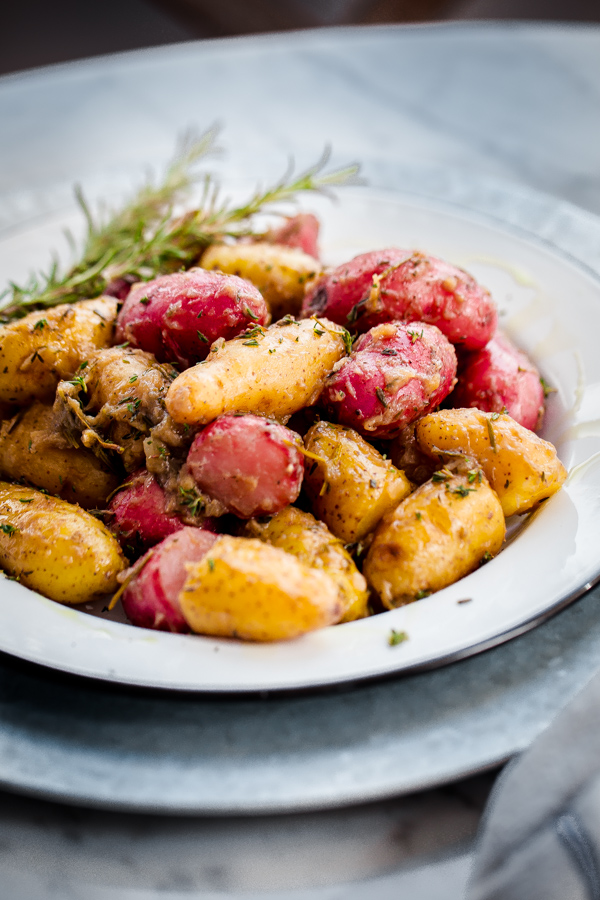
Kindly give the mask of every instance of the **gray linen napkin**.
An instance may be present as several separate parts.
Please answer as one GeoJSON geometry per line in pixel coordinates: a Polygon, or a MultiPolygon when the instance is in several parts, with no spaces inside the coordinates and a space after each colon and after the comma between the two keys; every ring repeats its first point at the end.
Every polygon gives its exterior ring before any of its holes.
{"type": "Polygon", "coordinates": [[[466,900],[600,900],[600,673],[567,706],[526,752],[507,767],[500,777],[491,796],[481,827],[474,867],[466,900]]]}

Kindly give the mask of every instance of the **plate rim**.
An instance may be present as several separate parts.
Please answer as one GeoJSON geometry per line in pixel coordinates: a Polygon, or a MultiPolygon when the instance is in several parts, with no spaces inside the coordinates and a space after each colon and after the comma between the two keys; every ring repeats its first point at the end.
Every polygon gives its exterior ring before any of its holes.
{"type": "MultiPolygon", "coordinates": [[[[471,642],[459,649],[440,654],[430,659],[353,675],[337,675],[306,683],[287,682],[281,678],[274,684],[258,684],[197,685],[199,683],[154,681],[149,678],[117,675],[114,671],[91,672],[64,662],[55,663],[26,652],[0,647],[8,655],[61,672],[102,682],[151,690],[163,690],[171,692],[242,696],[246,694],[267,693],[272,694],[317,691],[342,685],[350,686],[438,668],[469,657],[506,642],[534,628],[572,603],[600,580],[600,557],[594,571],[582,583],[554,601],[552,605],[520,622],[489,637],[471,642]]],[[[433,197],[423,190],[370,185],[366,191],[391,198],[401,204],[408,199],[430,209],[440,208],[446,212],[470,221],[482,221],[496,229],[500,229],[512,237],[532,244],[576,268],[582,276],[591,280],[600,292],[600,273],[552,239],[540,235],[507,219],[454,199],[440,196],[433,197]]],[[[521,196],[531,194],[541,199],[552,200],[562,208],[568,207],[571,214],[581,214],[595,225],[600,225],[600,220],[592,214],[538,192],[514,190],[513,186],[495,181],[495,185],[510,195],[515,193],[521,196]]],[[[34,592],[30,592],[44,602],[62,610],[63,606],[52,602],[34,592]]],[[[69,611],[88,619],[89,615],[75,607],[66,607],[69,611]]],[[[128,624],[111,623],[146,634],[148,629],[139,629],[128,624]]],[[[179,635],[161,634],[161,639],[182,639],[179,635]]],[[[352,190],[364,192],[365,188],[356,188],[352,190]]],[[[479,179],[485,182],[491,183],[491,179],[479,179]]],[[[214,639],[201,637],[201,641],[214,639]]]]}

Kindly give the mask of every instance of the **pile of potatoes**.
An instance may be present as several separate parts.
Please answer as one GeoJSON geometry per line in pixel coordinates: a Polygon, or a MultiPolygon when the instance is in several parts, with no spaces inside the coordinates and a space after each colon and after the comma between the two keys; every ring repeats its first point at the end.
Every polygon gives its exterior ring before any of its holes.
{"type": "Polygon", "coordinates": [[[395,248],[364,254],[333,270],[325,270],[318,259],[316,219],[303,214],[262,239],[211,246],[193,268],[132,286],[124,300],[106,296],[31,314],[0,328],[0,533],[0,564],[8,576],[60,603],[79,604],[114,591],[133,625],[255,641],[281,640],[419,600],[461,578],[498,553],[504,541],[506,517],[528,512],[559,489],[567,475],[552,445],[536,436],[544,409],[544,391],[535,366],[497,330],[497,313],[490,294],[464,271],[428,255],[395,248]]]}

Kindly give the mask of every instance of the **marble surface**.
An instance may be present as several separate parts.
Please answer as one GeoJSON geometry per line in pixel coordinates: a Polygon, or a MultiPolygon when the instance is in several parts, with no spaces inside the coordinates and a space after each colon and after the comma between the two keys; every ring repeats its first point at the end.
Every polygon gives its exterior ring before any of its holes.
{"type": "MultiPolygon", "coordinates": [[[[596,213],[600,212],[600,28],[507,25],[355,29],[185,45],[0,78],[0,229],[14,230],[27,221],[37,197],[47,197],[51,185],[52,203],[70,203],[70,185],[77,179],[92,191],[98,169],[114,171],[115,185],[122,184],[143,160],[158,161],[170,154],[174,133],[191,124],[201,126],[219,118],[226,122],[227,171],[265,177],[292,152],[300,165],[311,163],[328,140],[334,145],[334,161],[366,158],[365,174],[374,183],[385,183],[387,170],[452,168],[463,185],[467,175],[508,182],[517,189],[544,191],[596,213]],[[252,129],[247,128],[247,109],[252,111],[252,129]]],[[[365,896],[455,900],[464,892],[474,831],[490,782],[485,780],[470,794],[473,783],[349,810],[272,818],[211,820],[146,817],[68,809],[50,803],[2,795],[0,806],[0,880],[5,894],[18,900],[177,897],[258,897],[339,900],[365,896]]]]}

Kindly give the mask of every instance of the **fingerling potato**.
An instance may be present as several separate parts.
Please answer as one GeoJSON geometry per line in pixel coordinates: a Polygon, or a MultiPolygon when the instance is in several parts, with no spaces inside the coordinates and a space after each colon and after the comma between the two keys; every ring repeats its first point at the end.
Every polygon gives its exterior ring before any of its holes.
{"type": "Polygon", "coordinates": [[[225,413],[244,412],[284,419],[316,401],[323,388],[327,376],[337,362],[346,355],[347,331],[326,320],[305,320],[297,323],[292,318],[282,320],[266,329],[258,326],[230,341],[214,344],[207,360],[181,373],[170,386],[166,399],[167,411],[176,423],[194,425],[207,424],[225,413]]]}
{"type": "Polygon", "coordinates": [[[337,585],[344,612],[341,621],[346,622],[368,615],[368,593],[365,579],[360,573],[350,555],[339,540],[330,532],[325,524],[316,520],[313,516],[294,507],[288,506],[267,521],[256,519],[250,521],[246,527],[245,533],[251,537],[256,537],[295,556],[304,564],[327,573],[337,585]]]}
{"type": "Polygon", "coordinates": [[[411,602],[450,585],[476,568],[482,560],[498,553],[505,537],[505,522],[499,500],[478,467],[469,468],[469,463],[461,461],[434,474],[433,479],[422,485],[380,522],[368,552],[363,570],[369,584],[376,590],[385,606],[391,609],[411,602]]]}
{"type": "Polygon", "coordinates": [[[318,260],[296,247],[261,242],[259,243],[236,243],[231,245],[221,244],[212,246],[206,250],[201,259],[201,266],[205,269],[216,269],[230,275],[237,275],[253,284],[260,291],[266,302],[274,321],[288,314],[296,315],[300,310],[305,292],[306,284],[321,273],[322,267],[318,260]]]}
{"type": "Polygon", "coordinates": [[[178,600],[183,615],[192,630],[201,634],[265,642],[290,639],[337,622],[344,613],[337,585],[325,572],[309,567],[285,551],[254,539],[220,536],[202,561],[187,565],[188,576],[178,600]]]}
{"type": "Polygon", "coordinates": [[[0,482],[0,568],[23,584],[51,599],[66,604],[80,604],[117,589],[117,576],[127,565],[116,540],[104,525],[86,511],[63,500],[32,489],[0,482]]]}
{"type": "Polygon", "coordinates": [[[307,453],[304,487],[316,516],[324,521],[333,534],[345,543],[352,543],[360,540],[373,530],[384,514],[393,508],[411,492],[411,485],[405,475],[352,428],[321,421],[312,426],[305,436],[305,445],[307,453]]]}
{"type": "Polygon", "coordinates": [[[52,406],[35,401],[30,407],[0,425],[0,476],[14,481],[23,482],[88,509],[103,508],[108,497],[118,486],[118,478],[104,467],[93,453],[81,448],[75,448],[60,434],[52,406]]]}
{"type": "Polygon", "coordinates": [[[519,424],[506,414],[488,413],[473,408],[463,409],[442,410],[424,417],[416,425],[416,436],[421,449],[433,457],[443,458],[445,453],[462,453],[477,460],[500,500],[505,516],[524,513],[559,490],[568,473],[557,455],[555,447],[519,424]]]}
{"type": "Polygon", "coordinates": [[[0,401],[18,405],[25,405],[35,399],[51,400],[59,380],[70,378],[90,353],[97,349],[108,346],[112,339],[117,312],[117,299],[110,297],[100,297],[71,304],[63,304],[48,310],[32,312],[23,318],[0,327],[0,401]]]}

